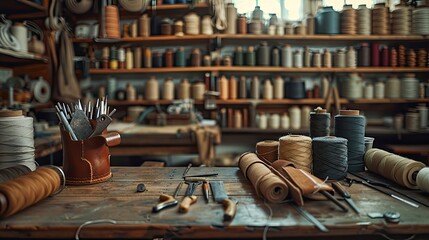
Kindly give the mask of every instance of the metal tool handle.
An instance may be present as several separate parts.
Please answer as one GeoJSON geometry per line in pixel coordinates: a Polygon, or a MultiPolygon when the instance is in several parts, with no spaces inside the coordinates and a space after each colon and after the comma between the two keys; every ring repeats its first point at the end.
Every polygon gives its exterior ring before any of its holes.
{"type": "Polygon", "coordinates": [[[153,213],[154,212],[158,212],[166,208],[174,206],[178,204],[178,201],[174,198],[171,196],[166,194],[162,194],[161,196],[160,194],[159,200],[163,202],[161,202],[152,208],[153,213]]]}
{"type": "Polygon", "coordinates": [[[223,206],[225,207],[224,216],[224,221],[232,221],[235,216],[236,212],[236,205],[237,205],[236,201],[234,201],[230,199],[227,198],[223,200],[223,206]]]}
{"type": "Polygon", "coordinates": [[[197,202],[197,196],[185,196],[183,200],[181,202],[179,206],[179,212],[184,213],[188,212],[190,207],[190,205],[195,204],[193,203],[197,202]]]}

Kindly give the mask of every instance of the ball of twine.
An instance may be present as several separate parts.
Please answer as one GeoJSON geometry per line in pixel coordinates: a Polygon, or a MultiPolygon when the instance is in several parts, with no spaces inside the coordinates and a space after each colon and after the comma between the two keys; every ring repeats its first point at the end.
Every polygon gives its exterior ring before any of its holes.
{"type": "Polygon", "coordinates": [[[306,136],[300,135],[288,135],[280,138],[279,141],[279,159],[285,160],[293,162],[296,168],[304,170],[311,173],[312,171],[312,142],[311,138],[306,136]]]}
{"type": "MultiPolygon", "coordinates": [[[[364,158],[366,167],[371,171],[391,180],[401,185],[411,189],[417,189],[419,188],[415,179],[415,174],[425,167],[423,163],[407,158],[376,148],[372,148],[366,152],[364,158]]],[[[428,187],[423,184],[423,188],[428,187]]]]}
{"type": "Polygon", "coordinates": [[[261,141],[256,144],[256,153],[259,158],[266,161],[271,163],[277,160],[278,160],[278,150],[279,142],[274,140],[263,140],[265,141],[261,141]]]}

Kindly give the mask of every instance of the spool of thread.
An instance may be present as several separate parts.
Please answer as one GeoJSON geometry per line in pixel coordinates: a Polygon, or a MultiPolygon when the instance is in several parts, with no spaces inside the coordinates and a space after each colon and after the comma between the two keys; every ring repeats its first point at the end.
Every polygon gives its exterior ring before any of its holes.
{"type": "Polygon", "coordinates": [[[376,67],[380,66],[380,47],[379,43],[372,43],[371,46],[371,66],[376,67]]]}
{"type": "Polygon", "coordinates": [[[174,98],[174,83],[172,79],[173,78],[166,78],[163,83],[162,99],[167,100],[173,100],[174,98]]]}
{"type": "Polygon", "coordinates": [[[304,67],[311,67],[311,60],[312,56],[311,51],[308,46],[306,46],[304,47],[303,56],[303,63],[304,67]]]}
{"type": "Polygon", "coordinates": [[[415,75],[413,74],[407,74],[401,81],[401,97],[407,99],[417,99],[419,96],[419,80],[415,78],[415,75]]]}
{"type": "Polygon", "coordinates": [[[192,95],[194,100],[204,100],[205,86],[203,82],[197,82],[192,85],[192,95]]]}
{"type": "Polygon", "coordinates": [[[237,46],[234,53],[234,66],[243,66],[244,61],[243,56],[243,48],[241,46],[237,46]]]}
{"type": "Polygon", "coordinates": [[[385,5],[385,3],[378,3],[374,5],[375,6],[371,9],[372,27],[372,34],[377,35],[386,35],[390,34],[390,15],[389,10],[385,5]]]}
{"type": "Polygon", "coordinates": [[[194,49],[193,50],[191,54],[191,66],[196,67],[200,67],[201,65],[201,53],[200,49],[196,48],[194,49]]]}
{"type": "Polygon", "coordinates": [[[133,64],[135,68],[141,68],[142,66],[142,51],[141,47],[135,47],[134,50],[134,55],[133,64]]]}
{"type": "Polygon", "coordinates": [[[371,10],[366,7],[366,4],[361,4],[358,6],[357,13],[357,34],[362,35],[371,35],[371,10]]]}
{"type": "Polygon", "coordinates": [[[310,138],[330,136],[330,127],[331,117],[330,113],[327,113],[325,109],[319,107],[314,110],[314,112],[310,112],[310,138]]]}
{"type": "Polygon", "coordinates": [[[367,82],[365,85],[364,90],[364,98],[367,99],[373,99],[374,97],[374,88],[372,83],[367,82]]]}
{"type": "Polygon", "coordinates": [[[280,66],[280,56],[279,49],[275,47],[272,49],[271,58],[271,66],[276,66],[276,67],[280,66]]]}
{"type": "Polygon", "coordinates": [[[417,63],[418,67],[425,67],[427,66],[427,62],[428,56],[427,52],[424,48],[420,48],[418,51],[417,63]]]}
{"type": "Polygon", "coordinates": [[[177,20],[174,24],[174,32],[175,36],[184,36],[184,30],[183,28],[184,24],[182,20],[177,20]]]}
{"type": "Polygon", "coordinates": [[[359,99],[361,99],[363,95],[363,90],[362,92],[363,86],[363,82],[361,77],[356,73],[350,73],[348,78],[343,81],[342,84],[342,96],[348,99],[354,100],[359,99]]]}
{"type": "Polygon", "coordinates": [[[184,78],[180,83],[178,89],[178,95],[177,93],[178,99],[189,99],[190,97],[190,84],[188,80],[189,79],[184,78]]]}
{"type": "Polygon", "coordinates": [[[0,202],[0,218],[6,218],[48,197],[61,192],[64,187],[65,179],[63,171],[57,167],[41,167],[34,171],[0,184],[0,198],[2,199],[0,202]]]}
{"type": "Polygon", "coordinates": [[[175,56],[175,60],[174,62],[176,67],[185,67],[186,65],[185,56],[184,47],[179,47],[176,51],[175,56]]]}
{"type": "Polygon", "coordinates": [[[381,66],[385,67],[389,66],[389,50],[387,46],[384,46],[381,51],[381,55],[380,64],[381,66]]]}
{"type": "Polygon", "coordinates": [[[200,32],[200,17],[194,12],[190,12],[184,16],[185,28],[185,34],[188,35],[198,35],[200,32]]]}
{"type": "Polygon", "coordinates": [[[429,191],[429,168],[427,167],[423,167],[425,168],[420,169],[418,173],[417,174],[416,183],[419,188],[420,189],[425,192],[428,193],[429,191]]]}
{"type": "Polygon", "coordinates": [[[329,50],[327,49],[325,49],[323,53],[322,60],[323,58],[323,62],[322,66],[326,68],[331,68],[332,66],[332,56],[329,50]]]}
{"type": "Polygon", "coordinates": [[[152,55],[152,67],[155,68],[159,68],[163,67],[163,57],[161,52],[155,51],[154,51],[152,55]]]}
{"type": "Polygon", "coordinates": [[[147,68],[152,68],[152,50],[151,52],[150,48],[145,48],[144,51],[144,67],[147,68]]]}
{"type": "Polygon", "coordinates": [[[298,80],[294,79],[296,80],[286,81],[285,84],[285,97],[291,99],[301,99],[305,98],[305,82],[302,80],[298,80]]]}
{"type": "Polygon", "coordinates": [[[385,84],[381,81],[377,82],[376,81],[374,88],[374,98],[379,99],[384,99],[385,97],[385,84]]]}
{"type": "Polygon", "coordinates": [[[296,68],[302,68],[303,66],[303,57],[302,53],[299,49],[295,51],[293,55],[293,66],[296,68]]]}
{"type": "Polygon", "coordinates": [[[225,33],[228,34],[236,34],[237,32],[237,26],[236,28],[237,20],[237,9],[235,8],[233,3],[228,3],[226,7],[226,12],[227,28],[225,29],[225,33]]]}
{"type": "Polygon", "coordinates": [[[267,129],[268,125],[267,116],[264,112],[260,112],[262,113],[259,113],[258,118],[258,128],[261,129],[267,129]]]}
{"type": "Polygon", "coordinates": [[[287,35],[293,35],[294,33],[294,29],[292,23],[288,22],[285,24],[284,31],[286,36],[287,35]]]}
{"type": "Polygon", "coordinates": [[[223,100],[227,100],[229,97],[229,83],[227,78],[223,75],[219,80],[219,99],[223,100]]]}
{"type": "Polygon", "coordinates": [[[287,198],[289,191],[288,187],[282,179],[271,171],[266,164],[259,159],[256,154],[252,153],[245,153],[240,156],[238,165],[240,169],[246,177],[251,182],[255,189],[258,195],[264,198],[269,202],[274,203],[281,203],[287,198]]]}
{"type": "Polygon", "coordinates": [[[340,14],[340,19],[341,23],[340,30],[342,34],[346,34],[355,35],[357,31],[356,22],[356,10],[352,8],[352,5],[347,5],[346,3],[343,7],[343,9],[340,14]]]}
{"type": "Polygon", "coordinates": [[[222,60],[223,64],[223,66],[232,66],[232,60],[231,56],[224,56],[222,60]]]}
{"type": "Polygon", "coordinates": [[[412,67],[416,67],[417,63],[417,56],[414,50],[413,49],[409,49],[407,53],[407,66],[412,67]]]}
{"type": "Polygon", "coordinates": [[[119,11],[117,6],[115,5],[109,5],[105,7],[105,32],[106,36],[101,36],[103,39],[104,37],[111,38],[121,38],[120,29],[120,24],[119,11]]]}
{"type": "Polygon", "coordinates": [[[204,35],[212,35],[213,33],[213,29],[212,25],[211,16],[209,15],[204,15],[201,22],[201,33],[204,35]]]}
{"type": "Polygon", "coordinates": [[[137,20],[133,20],[131,24],[130,33],[130,34],[132,38],[136,38],[138,35],[138,27],[137,20]]]}
{"type": "Polygon", "coordinates": [[[252,19],[250,23],[249,22],[248,30],[250,34],[253,34],[258,35],[262,34],[262,29],[263,25],[261,21],[261,20],[252,19]]]}
{"type": "Polygon", "coordinates": [[[377,148],[373,148],[368,150],[365,154],[365,164],[369,171],[376,173],[399,184],[400,185],[412,189],[418,189],[418,186],[414,176],[418,172],[426,166],[423,163],[410,159],[391,153],[385,151],[377,148]]]}
{"type": "Polygon", "coordinates": [[[296,168],[304,170],[310,173],[312,172],[312,141],[310,137],[301,135],[289,135],[279,138],[279,159],[285,160],[293,162],[296,168]]]}
{"type": "Polygon", "coordinates": [[[159,86],[158,82],[156,78],[152,76],[146,83],[145,88],[145,99],[148,100],[156,101],[159,100],[159,86]]]}
{"type": "Polygon", "coordinates": [[[161,35],[170,36],[168,35],[173,35],[173,22],[168,18],[164,18],[161,22],[161,35]]]}
{"type": "Polygon", "coordinates": [[[258,66],[269,66],[270,64],[270,57],[269,48],[267,44],[267,42],[261,42],[261,43],[258,49],[258,66]]]}
{"type": "Polygon", "coordinates": [[[211,64],[212,60],[210,55],[204,55],[203,58],[203,66],[211,66],[211,64]]]}
{"type": "Polygon", "coordinates": [[[274,94],[273,98],[276,99],[283,99],[284,97],[284,81],[283,79],[279,74],[273,81],[274,84],[273,85],[274,94]]]}
{"type": "Polygon", "coordinates": [[[386,82],[386,97],[390,99],[397,99],[401,97],[401,84],[400,80],[395,76],[397,75],[392,75],[390,76],[389,76],[386,82]]]}
{"type": "Polygon", "coordinates": [[[290,118],[290,128],[293,129],[301,129],[301,109],[297,106],[293,106],[288,109],[288,110],[290,118]]]}
{"type": "Polygon", "coordinates": [[[2,110],[0,113],[0,135],[2,136],[0,140],[0,169],[12,167],[18,165],[24,165],[33,170],[36,168],[34,157],[34,141],[33,118],[29,117],[23,116],[21,110],[10,111],[8,110],[2,110]]]}
{"type": "Polygon", "coordinates": [[[359,51],[358,62],[358,66],[362,67],[366,67],[370,66],[370,51],[369,47],[367,43],[362,43],[360,48],[359,51]]]}
{"type": "Polygon", "coordinates": [[[24,24],[20,23],[15,23],[10,29],[12,36],[14,36],[16,39],[19,46],[19,51],[22,52],[28,52],[28,32],[27,28],[24,24]]]}
{"type": "Polygon", "coordinates": [[[139,19],[139,36],[141,36],[146,37],[151,35],[150,26],[151,19],[150,19],[149,15],[145,13],[139,19]]]}
{"type": "Polygon", "coordinates": [[[271,114],[270,115],[268,118],[268,122],[267,127],[271,129],[279,129],[280,127],[280,118],[279,114],[275,113],[271,114]]]}
{"type": "Polygon", "coordinates": [[[301,111],[301,128],[306,129],[310,127],[310,116],[311,108],[308,106],[302,106],[301,111]]]}
{"type": "Polygon", "coordinates": [[[306,18],[306,27],[307,25],[306,31],[307,29],[306,34],[309,35],[314,35],[315,33],[315,20],[313,15],[312,14],[308,14],[306,18]]]}
{"type": "Polygon", "coordinates": [[[321,55],[319,51],[317,51],[313,53],[312,62],[313,67],[320,68],[322,65],[322,59],[321,55]]]}
{"type": "Polygon", "coordinates": [[[346,67],[346,55],[344,49],[338,49],[335,55],[334,67],[342,68],[346,67]]]}
{"type": "Polygon", "coordinates": [[[231,76],[229,82],[229,92],[228,96],[229,94],[229,99],[233,100],[237,99],[237,84],[238,86],[237,79],[233,76],[231,76]]]}
{"type": "Polygon", "coordinates": [[[240,34],[246,34],[247,32],[247,17],[243,14],[238,17],[238,28],[237,33],[240,34]]]}
{"type": "Polygon", "coordinates": [[[394,129],[398,130],[399,131],[403,129],[403,126],[404,118],[403,114],[397,114],[396,116],[395,114],[394,121],[394,129]]]}
{"type": "Polygon", "coordinates": [[[260,81],[258,77],[257,76],[253,76],[251,82],[251,88],[250,95],[251,99],[259,99],[260,97],[260,81]]]}
{"type": "Polygon", "coordinates": [[[151,18],[150,26],[151,28],[151,35],[157,36],[155,35],[160,35],[161,25],[161,16],[159,16],[155,14],[151,18]]]}
{"type": "Polygon", "coordinates": [[[321,179],[338,180],[342,180],[347,174],[348,165],[347,156],[347,139],[338,137],[330,136],[323,137],[316,137],[312,139],[313,161],[313,174],[321,179]]]}
{"type": "Polygon", "coordinates": [[[243,123],[242,125],[243,119],[242,114],[240,110],[235,110],[234,113],[233,127],[236,128],[242,128],[243,123]]]}
{"type": "Polygon", "coordinates": [[[285,35],[284,34],[284,28],[283,24],[279,23],[276,27],[276,35],[281,36],[285,35]]]}
{"type": "Polygon", "coordinates": [[[419,127],[424,129],[427,128],[428,124],[428,109],[426,105],[424,104],[419,104],[417,107],[417,108],[419,115],[419,127]]]}
{"type": "Polygon", "coordinates": [[[254,48],[253,46],[249,46],[247,51],[246,54],[246,65],[249,66],[255,66],[256,58],[255,51],[254,53],[254,48]]]}
{"type": "Polygon", "coordinates": [[[365,118],[359,115],[359,110],[340,110],[340,114],[335,116],[335,132],[336,136],[344,138],[348,140],[347,146],[348,150],[347,152],[348,162],[348,171],[353,172],[359,172],[364,171],[365,166],[363,160],[364,151],[365,147],[364,141],[365,133],[365,118]]]}
{"type": "Polygon", "coordinates": [[[117,89],[117,83],[116,78],[110,77],[107,80],[107,95],[110,96],[115,96],[115,93],[117,89]]]}
{"type": "Polygon", "coordinates": [[[2,183],[20,176],[25,175],[31,172],[31,169],[24,165],[16,165],[16,166],[0,169],[0,183],[2,183]]]}
{"type": "Polygon", "coordinates": [[[396,49],[394,48],[393,47],[390,51],[390,66],[394,67],[398,66],[398,54],[396,49]]]}
{"type": "Polygon", "coordinates": [[[332,6],[326,6],[320,9],[319,9],[315,17],[316,33],[321,34],[339,34],[340,32],[340,16],[339,12],[335,11],[332,6]]]}
{"type": "Polygon", "coordinates": [[[281,117],[281,121],[280,119],[281,123],[280,124],[282,129],[289,129],[290,127],[290,120],[288,115],[285,111],[281,117]]]}
{"type": "Polygon", "coordinates": [[[245,76],[241,76],[239,80],[238,91],[238,98],[242,99],[246,99],[247,97],[247,80],[245,76]]]}
{"type": "Polygon", "coordinates": [[[353,46],[349,46],[346,55],[346,67],[352,68],[356,68],[357,64],[356,59],[356,52],[353,46]]]}
{"type": "Polygon", "coordinates": [[[292,49],[290,45],[289,44],[285,44],[282,48],[281,53],[281,66],[284,67],[288,67],[288,68],[292,67],[293,63],[293,58],[292,49]]]}
{"type": "Polygon", "coordinates": [[[126,51],[125,64],[125,68],[128,69],[133,69],[134,67],[134,60],[133,51],[132,53],[131,48],[127,48],[126,51]]]}
{"type": "Polygon", "coordinates": [[[277,160],[278,160],[278,152],[279,142],[274,140],[263,140],[265,141],[261,141],[256,144],[256,154],[259,158],[268,162],[272,163],[277,160]]]}
{"type": "Polygon", "coordinates": [[[401,45],[398,48],[398,65],[401,67],[405,67],[406,65],[406,50],[405,46],[401,45]]]}
{"type": "Polygon", "coordinates": [[[407,112],[405,120],[405,128],[409,131],[418,131],[419,129],[419,114],[416,112],[407,112]]]}
{"type": "Polygon", "coordinates": [[[126,99],[129,101],[135,101],[136,99],[136,90],[134,86],[132,84],[128,83],[126,87],[126,99]]]}
{"type": "Polygon", "coordinates": [[[167,49],[166,50],[164,54],[164,63],[165,67],[169,67],[170,68],[174,66],[173,57],[174,53],[173,55],[173,50],[169,48],[167,49]]]}
{"type": "Polygon", "coordinates": [[[274,99],[273,98],[273,87],[271,82],[270,79],[266,79],[264,83],[263,90],[263,99],[270,100],[274,99]]]}

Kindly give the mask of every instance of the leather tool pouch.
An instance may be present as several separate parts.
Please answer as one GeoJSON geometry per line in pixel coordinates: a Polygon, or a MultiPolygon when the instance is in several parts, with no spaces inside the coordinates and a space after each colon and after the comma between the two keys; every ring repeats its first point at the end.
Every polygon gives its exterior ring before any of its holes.
{"type": "Polygon", "coordinates": [[[76,141],[72,140],[69,133],[60,125],[63,150],[63,168],[66,178],[66,184],[71,185],[81,185],[92,184],[106,181],[110,179],[112,175],[110,169],[110,160],[109,147],[119,145],[121,141],[120,134],[116,132],[107,133],[106,131],[100,135],[94,136],[88,139],[76,141]]]}

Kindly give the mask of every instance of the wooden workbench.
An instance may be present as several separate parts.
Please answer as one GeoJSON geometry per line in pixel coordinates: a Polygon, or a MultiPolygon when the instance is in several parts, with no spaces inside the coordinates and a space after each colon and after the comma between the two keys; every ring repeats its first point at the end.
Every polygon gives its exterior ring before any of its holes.
{"type": "MultiPolygon", "coordinates": [[[[325,224],[329,231],[323,234],[287,203],[281,204],[270,204],[274,216],[269,220],[270,211],[261,199],[256,196],[252,186],[243,176],[238,168],[191,168],[188,174],[219,173],[215,180],[223,180],[229,195],[239,201],[236,217],[229,225],[222,222],[223,210],[222,205],[215,203],[210,199],[210,203],[206,204],[202,197],[201,186],[197,187],[198,202],[191,206],[190,212],[183,214],[177,212],[178,207],[167,209],[159,213],[151,213],[152,206],[156,204],[161,193],[172,194],[181,179],[184,168],[144,168],[112,168],[113,177],[109,182],[84,186],[67,186],[62,193],[44,200],[38,204],[8,218],[0,220],[0,238],[30,238],[55,239],[62,238],[73,239],[79,226],[89,220],[111,219],[116,221],[116,224],[104,223],[86,226],[81,229],[80,239],[95,238],[99,239],[118,238],[129,238],[150,239],[157,238],[228,239],[250,238],[261,239],[265,225],[270,225],[266,237],[280,239],[300,237],[308,238],[313,237],[328,239],[383,239],[383,235],[397,239],[404,239],[412,236],[416,239],[429,239],[429,208],[422,206],[415,208],[359,184],[354,184],[348,189],[363,213],[359,216],[352,211],[344,213],[330,201],[306,201],[304,208],[325,224]],[[397,224],[387,223],[382,219],[370,219],[366,213],[375,212],[396,211],[401,213],[401,222],[397,224]],[[146,192],[136,193],[136,185],[143,182],[147,188],[146,192]]],[[[181,199],[186,189],[184,184],[178,198],[181,199]]]]}

